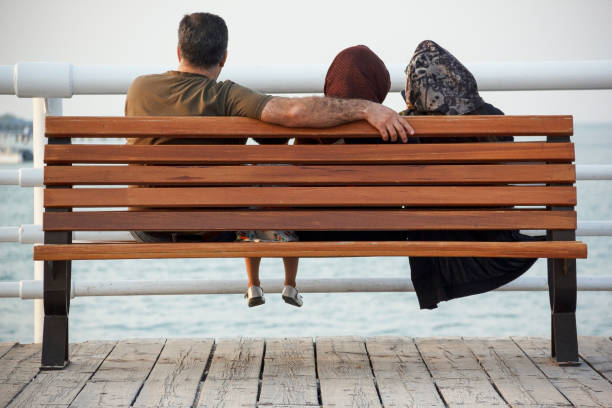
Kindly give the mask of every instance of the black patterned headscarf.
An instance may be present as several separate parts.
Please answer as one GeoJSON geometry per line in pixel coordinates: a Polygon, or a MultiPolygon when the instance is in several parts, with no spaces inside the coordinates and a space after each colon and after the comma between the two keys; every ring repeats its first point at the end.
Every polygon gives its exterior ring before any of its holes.
{"type": "Polygon", "coordinates": [[[476,80],[469,70],[450,53],[433,41],[428,40],[420,43],[406,69],[407,79],[405,94],[407,104],[419,114],[463,115],[476,110],[485,103],[479,95],[476,80]]]}

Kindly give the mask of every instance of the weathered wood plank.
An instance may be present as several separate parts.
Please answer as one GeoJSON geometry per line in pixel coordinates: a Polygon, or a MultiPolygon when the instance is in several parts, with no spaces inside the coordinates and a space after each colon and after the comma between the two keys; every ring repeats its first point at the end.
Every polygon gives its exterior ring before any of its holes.
{"type": "Polygon", "coordinates": [[[522,242],[441,242],[434,241],[420,242],[388,241],[381,242],[244,242],[231,244],[225,243],[173,243],[151,244],[83,244],[61,245],[39,245],[34,247],[34,260],[59,260],[70,259],[74,260],[95,259],[149,259],[172,258],[229,258],[252,257],[353,257],[376,256],[445,256],[500,257],[586,258],[587,250],[585,243],[574,241],[522,242]]]}
{"type": "Polygon", "coordinates": [[[315,376],[285,376],[267,377],[263,376],[262,383],[261,393],[259,397],[258,406],[298,405],[301,406],[318,406],[317,384],[315,376]]]}
{"type": "Polygon", "coordinates": [[[578,338],[579,344],[579,353],[582,358],[601,375],[608,379],[610,381],[612,381],[612,342],[609,338],[590,336],[582,336],[578,338]]]}
{"type": "Polygon", "coordinates": [[[214,343],[214,339],[169,339],[155,365],[133,405],[135,407],[163,407],[184,408],[192,406],[214,343]]]}
{"type": "Polygon", "coordinates": [[[45,407],[50,405],[68,407],[85,385],[92,375],[114,347],[114,342],[86,342],[73,345],[70,350],[70,363],[68,367],[62,370],[54,371],[41,371],[36,377],[17,397],[8,407],[15,408],[45,407]]]}
{"type": "Polygon", "coordinates": [[[202,388],[197,407],[219,407],[252,406],[256,404],[259,386],[259,376],[263,360],[264,348],[264,339],[242,338],[238,339],[221,339],[217,342],[209,370],[202,388]]]}
{"type": "Polygon", "coordinates": [[[389,337],[371,337],[366,339],[366,344],[367,350],[375,376],[378,380],[382,378],[397,379],[414,379],[431,380],[431,376],[428,370],[411,338],[391,336],[389,337]]]}
{"type": "Polygon", "coordinates": [[[320,380],[321,396],[323,407],[358,407],[369,408],[382,407],[372,378],[362,377],[356,377],[352,378],[326,378],[320,380]]]}
{"type": "Polygon", "coordinates": [[[608,408],[612,406],[612,384],[601,378],[596,379],[588,378],[564,378],[562,379],[551,379],[551,381],[576,407],[593,407],[608,408]]]}
{"type": "Polygon", "coordinates": [[[460,184],[527,183],[570,183],[575,181],[575,166],[567,164],[519,164],[511,165],[502,164],[498,165],[400,165],[344,166],[234,166],[212,167],[136,166],[48,166],[44,168],[44,185],[51,185],[196,185],[370,185],[435,184],[456,183],[460,184]]]}
{"type": "Polygon", "coordinates": [[[417,347],[430,371],[435,383],[444,399],[451,406],[465,404],[473,406],[505,406],[506,404],[492,386],[487,375],[482,369],[477,360],[465,343],[460,338],[424,338],[416,340],[417,347]]]}
{"type": "Polygon", "coordinates": [[[432,380],[418,379],[405,379],[381,378],[376,381],[384,407],[445,407],[432,380]]]}
{"type": "Polygon", "coordinates": [[[4,407],[34,378],[39,371],[41,352],[41,348],[40,344],[15,344],[8,350],[0,360],[0,406],[4,407]]]}
{"type": "Polygon", "coordinates": [[[202,387],[199,400],[197,406],[199,408],[216,408],[253,407],[257,404],[258,382],[258,378],[234,379],[217,379],[207,378],[202,387]]]}
{"type": "Polygon", "coordinates": [[[576,204],[576,188],[571,186],[423,186],[362,186],[349,188],[329,187],[182,187],[150,188],[86,188],[80,189],[65,188],[44,189],[44,207],[49,208],[72,207],[160,207],[164,208],[227,207],[247,207],[251,206],[282,207],[292,206],[299,207],[350,207],[369,206],[373,207],[430,206],[439,207],[472,206],[485,207],[489,206],[544,205],[572,206],[576,204]]]}
{"type": "Polygon", "coordinates": [[[612,403],[612,384],[581,360],[581,366],[559,366],[550,358],[550,344],[548,340],[540,338],[522,337],[513,337],[514,341],[537,366],[552,383],[573,405],[583,407],[609,407],[612,403]]]}
{"type": "Polygon", "coordinates": [[[39,371],[41,346],[40,344],[17,344],[0,359],[0,383],[7,384],[16,384],[29,382],[36,374],[39,371]]]}
{"type": "Polygon", "coordinates": [[[440,397],[429,372],[411,338],[395,336],[384,337],[371,337],[366,339],[366,346],[378,387],[379,393],[385,407],[413,406],[434,407],[443,407],[444,404],[440,397]]]}
{"type": "Polygon", "coordinates": [[[315,368],[314,346],[312,338],[283,338],[281,339],[267,339],[260,397],[258,402],[259,406],[272,405],[318,405],[317,384],[315,368]]]}
{"type": "Polygon", "coordinates": [[[235,164],[334,164],[442,164],[516,162],[535,162],[544,161],[558,163],[570,163],[575,159],[574,144],[568,143],[524,142],[526,143],[458,143],[391,145],[349,145],[299,146],[265,145],[260,146],[194,145],[187,149],[178,145],[45,145],[45,162],[49,164],[89,163],[108,164],[197,164],[201,165],[216,164],[230,165],[235,164]]]}
{"type": "Polygon", "coordinates": [[[210,379],[244,379],[259,378],[264,350],[264,339],[241,338],[239,339],[221,339],[217,342],[212,361],[207,376],[207,381],[210,379]]]}
{"type": "Polygon", "coordinates": [[[557,390],[543,374],[529,359],[511,339],[466,339],[465,342],[472,351],[506,402],[513,406],[523,406],[527,405],[538,406],[568,406],[572,404],[557,390]]]}
{"type": "Polygon", "coordinates": [[[601,379],[602,377],[580,358],[580,365],[571,367],[565,366],[560,366],[555,363],[551,357],[550,343],[547,339],[536,337],[513,336],[511,338],[539,369],[543,372],[546,377],[551,379],[564,378],[584,378],[601,379]]]}
{"type": "MultiPolygon", "coordinates": [[[[321,378],[321,397],[323,406],[385,406],[392,407],[483,406],[554,407],[571,405],[589,407],[612,407],[612,394],[610,382],[584,362],[581,367],[557,367],[549,357],[549,340],[528,338],[501,339],[431,339],[431,345],[421,338],[416,346],[409,337],[372,337],[363,342],[360,337],[317,338],[317,353],[327,351],[328,361],[355,362],[352,352],[361,357],[360,343],[367,351],[376,378],[354,375],[354,370],[346,370],[349,377],[321,378]],[[484,379],[470,372],[473,368],[465,349],[471,353],[488,375],[484,379]],[[419,350],[423,351],[424,362],[432,362],[435,384],[425,375],[427,368],[420,358],[419,350]],[[440,376],[448,367],[457,369],[457,374],[444,379],[440,376]],[[487,390],[492,382],[503,398],[492,396],[487,390]],[[567,399],[557,400],[558,394],[567,399]],[[440,362],[435,359],[446,359],[446,363],[440,362]]],[[[88,342],[71,346],[71,363],[65,370],[38,372],[40,353],[31,351],[38,346],[15,345],[0,360],[0,396],[3,402],[0,406],[54,408],[101,406],[106,407],[129,407],[134,394],[133,370],[123,376],[118,365],[103,374],[119,380],[96,382],[96,374],[106,364],[101,362],[127,354],[125,346],[123,352],[109,353],[114,343],[88,342]],[[24,369],[29,363],[35,374],[24,375],[24,369]],[[83,397],[88,395],[102,396],[98,400],[83,397]]],[[[307,338],[267,340],[261,390],[258,401],[258,374],[252,374],[252,378],[205,378],[196,405],[204,407],[267,406],[299,408],[319,406],[316,390],[316,382],[312,382],[314,368],[312,339],[307,338]]],[[[192,406],[196,393],[192,386],[203,370],[205,348],[210,349],[211,340],[169,340],[159,358],[133,406],[192,406]],[[168,388],[181,395],[179,399],[162,401],[151,398],[147,404],[145,398],[155,393],[167,395],[168,388]],[[186,388],[180,378],[189,377],[190,386],[186,388]],[[196,359],[199,368],[191,372],[196,359]],[[194,346],[201,341],[206,347],[194,346]]],[[[594,356],[592,366],[606,364],[607,337],[581,338],[582,354],[594,356]]],[[[233,346],[223,345],[219,353],[225,359],[235,356],[237,360],[250,361],[253,349],[262,348],[257,342],[235,340],[233,346]]],[[[248,364],[240,364],[237,370],[220,363],[218,371],[238,376],[261,371],[261,353],[257,371],[247,369],[248,364]]],[[[150,342],[143,341],[139,351],[150,346],[150,342]]],[[[131,360],[141,358],[133,351],[131,360]]]]}
{"type": "Polygon", "coordinates": [[[113,407],[128,406],[133,403],[141,387],[151,370],[164,346],[165,340],[161,339],[154,339],[150,340],[128,340],[120,341],[102,364],[71,405],[75,407],[89,407],[100,406],[113,407]]]}
{"type": "Polygon", "coordinates": [[[17,344],[17,342],[1,342],[0,345],[0,358],[6,354],[11,348],[17,344]]]}
{"type": "Polygon", "coordinates": [[[318,376],[320,380],[329,379],[366,378],[372,378],[373,376],[364,342],[361,338],[349,337],[316,337],[316,352],[318,376]]]}
{"type": "Polygon", "coordinates": [[[316,377],[315,369],[314,348],[312,338],[283,338],[281,339],[266,339],[266,348],[264,362],[263,378],[285,376],[293,377],[300,376],[316,377]]]}
{"type": "Polygon", "coordinates": [[[454,378],[450,379],[444,378],[439,378],[434,381],[444,399],[449,407],[480,407],[484,408],[489,407],[507,407],[507,405],[499,395],[495,391],[491,384],[487,379],[473,378],[454,378]]]}
{"type": "Polygon", "coordinates": [[[436,379],[440,378],[447,379],[459,378],[476,379],[488,379],[487,375],[469,349],[460,338],[416,338],[416,344],[424,361],[429,369],[433,378],[436,379]]]}
{"type": "Polygon", "coordinates": [[[172,231],[255,230],[376,230],[458,230],[475,229],[480,230],[505,229],[576,229],[576,211],[512,210],[408,210],[371,209],[351,210],[238,210],[228,209],[224,211],[213,210],[185,211],[91,211],[69,212],[44,212],[43,227],[45,231],[91,231],[114,230],[172,231]]]}
{"type": "Polygon", "coordinates": [[[323,406],[346,406],[377,407],[381,406],[376,389],[369,360],[363,339],[359,337],[317,337],[316,342],[316,350],[317,368],[320,385],[323,406]]]}
{"type": "MultiPolygon", "coordinates": [[[[356,122],[324,129],[298,128],[288,128],[248,118],[233,117],[92,117],[46,117],[46,137],[55,137],[138,137],[165,136],[172,133],[184,137],[192,136],[218,138],[265,137],[378,137],[376,129],[364,121],[356,122]]],[[[573,116],[469,116],[415,116],[407,118],[417,136],[531,135],[547,135],[568,136],[573,134],[573,116]]]]}

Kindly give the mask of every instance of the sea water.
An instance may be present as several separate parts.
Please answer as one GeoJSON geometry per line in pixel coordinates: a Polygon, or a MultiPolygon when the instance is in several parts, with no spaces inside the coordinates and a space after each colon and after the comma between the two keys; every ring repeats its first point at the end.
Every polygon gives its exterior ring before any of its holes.
{"type": "MultiPolygon", "coordinates": [[[[285,304],[279,294],[266,294],[266,304],[250,309],[241,295],[196,295],[97,297],[80,297],[72,300],[70,314],[70,340],[78,342],[91,339],[149,338],[158,337],[311,336],[334,335],[478,336],[533,335],[550,336],[550,314],[547,292],[493,292],[441,303],[437,310],[419,310],[415,293],[354,293],[304,294],[304,307],[298,308],[285,304]]],[[[73,263],[73,280],[80,281],[211,279],[244,279],[246,289],[245,265],[241,259],[180,259],[176,260],[149,260],[77,261],[73,263]]],[[[410,277],[408,258],[358,258],[300,259],[298,279],[378,277],[410,277]]],[[[579,335],[610,335],[612,331],[612,292],[578,292],[577,321],[579,335]]],[[[603,125],[576,125],[575,139],[578,164],[612,164],[612,123],[603,125]]],[[[32,342],[33,337],[33,300],[0,299],[0,341],[32,342]]],[[[612,181],[582,181],[577,183],[579,220],[612,220],[612,181]]],[[[0,186],[0,226],[13,226],[32,223],[32,189],[13,186],[0,186]]],[[[33,280],[32,246],[15,243],[0,243],[0,281],[33,280]]],[[[578,275],[612,275],[612,237],[579,237],[590,246],[588,260],[577,260],[578,275]]],[[[266,279],[282,278],[283,271],[281,259],[263,259],[261,267],[262,287],[266,289],[266,279]]],[[[525,275],[530,276],[546,276],[546,261],[541,259],[525,275]]],[[[32,163],[25,163],[2,168],[30,167],[32,163]]]]}

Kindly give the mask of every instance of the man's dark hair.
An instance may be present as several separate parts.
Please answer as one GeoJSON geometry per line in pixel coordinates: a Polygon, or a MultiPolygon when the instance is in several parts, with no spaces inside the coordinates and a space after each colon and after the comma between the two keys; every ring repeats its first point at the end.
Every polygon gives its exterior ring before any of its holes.
{"type": "Polygon", "coordinates": [[[208,68],[220,63],[227,49],[228,37],[228,30],[224,20],[220,17],[216,15],[208,13],[194,13],[184,16],[180,23],[178,33],[179,40],[178,45],[181,57],[185,59],[191,64],[198,67],[208,68]]]}

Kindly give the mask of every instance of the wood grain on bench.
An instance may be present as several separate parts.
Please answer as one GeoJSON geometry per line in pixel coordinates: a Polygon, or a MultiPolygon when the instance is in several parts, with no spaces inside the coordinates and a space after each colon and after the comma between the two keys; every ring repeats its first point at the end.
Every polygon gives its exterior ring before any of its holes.
{"type": "Polygon", "coordinates": [[[233,166],[213,167],[138,166],[49,166],[44,169],[44,185],[94,185],[98,184],[113,185],[129,184],[136,185],[148,184],[163,185],[280,185],[380,185],[465,184],[550,183],[573,183],[575,179],[575,166],[570,164],[524,164],[484,165],[384,165],[358,166],[352,165],[288,166],[233,166]]]}
{"type": "Polygon", "coordinates": [[[572,230],[576,228],[576,213],[572,211],[516,210],[461,210],[420,211],[416,210],[276,210],[230,210],[221,211],[213,210],[180,212],[174,211],[115,211],[51,212],[44,213],[43,223],[45,231],[85,231],[130,230],[169,231],[244,230],[403,230],[417,229],[422,230],[450,230],[545,229],[572,230]]]}
{"type": "Polygon", "coordinates": [[[258,145],[190,145],[188,149],[180,145],[49,145],[45,146],[45,163],[50,164],[86,163],[109,164],[238,164],[388,164],[476,163],[541,161],[554,162],[570,162],[574,160],[574,145],[569,143],[523,142],[521,143],[454,143],[432,144],[322,145],[258,145]]]}
{"type": "MultiPolygon", "coordinates": [[[[242,137],[313,137],[317,138],[362,137],[376,137],[379,133],[366,122],[362,121],[324,129],[298,128],[289,128],[261,122],[250,118],[230,117],[183,117],[178,121],[173,117],[48,117],[46,123],[46,134],[47,138],[62,137],[129,137],[133,138],[175,135],[182,138],[189,137],[231,138],[242,137]]],[[[485,135],[528,136],[534,135],[555,136],[569,136],[573,134],[573,123],[572,116],[413,116],[407,119],[419,137],[431,136],[448,137],[485,135]]]]}
{"type": "Polygon", "coordinates": [[[576,204],[576,192],[574,186],[555,186],[551,187],[539,186],[483,186],[439,187],[387,186],[383,187],[352,187],[340,189],[336,187],[204,187],[132,188],[49,189],[44,192],[44,204],[46,208],[69,207],[227,207],[267,206],[272,207],[347,207],[372,206],[376,207],[411,206],[478,206],[547,205],[571,206],[576,204]]]}
{"type": "Polygon", "coordinates": [[[52,260],[135,259],[184,258],[225,258],[248,257],[355,257],[378,256],[404,256],[437,257],[442,256],[465,257],[511,257],[586,258],[587,252],[586,245],[577,241],[529,242],[431,242],[390,241],[386,242],[255,242],[233,243],[142,243],[46,245],[34,247],[34,260],[52,260]]]}

